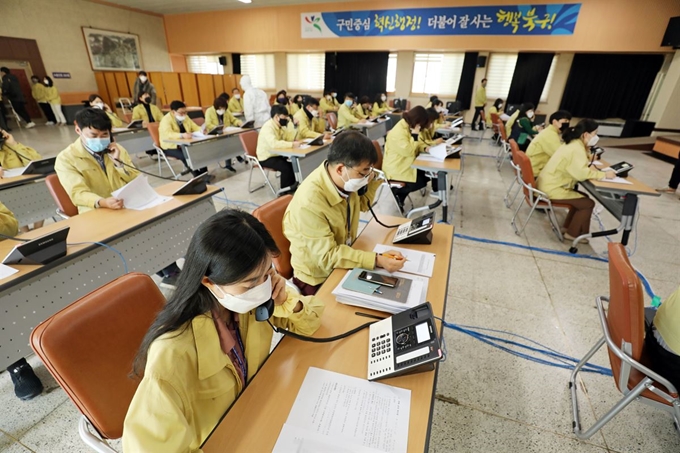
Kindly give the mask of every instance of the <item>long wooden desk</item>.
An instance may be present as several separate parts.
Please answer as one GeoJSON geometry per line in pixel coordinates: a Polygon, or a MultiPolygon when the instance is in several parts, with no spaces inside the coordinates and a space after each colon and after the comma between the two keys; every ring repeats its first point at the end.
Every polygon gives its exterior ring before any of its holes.
{"type": "MultiPolygon", "coordinates": [[[[13,266],[18,272],[0,281],[0,312],[2,316],[2,329],[0,333],[0,367],[4,368],[32,351],[28,343],[31,329],[39,323],[84,295],[124,273],[123,261],[112,251],[93,242],[104,243],[120,251],[125,258],[129,272],[141,272],[153,274],[184,255],[194,231],[204,221],[216,212],[211,198],[222,189],[210,185],[204,194],[179,196],[163,204],[143,211],[125,210],[116,211],[105,209],[94,210],[22,235],[23,238],[33,238],[69,226],[68,244],[67,255],[46,265],[25,265],[13,266]]],[[[156,189],[162,195],[169,195],[180,187],[184,182],[168,183],[156,189]]],[[[8,240],[0,242],[0,258],[4,258],[18,242],[8,240]]]]}
{"type": "MultiPolygon", "coordinates": [[[[442,208],[442,221],[449,223],[448,209],[450,192],[449,187],[451,184],[449,174],[458,173],[458,177],[454,186],[454,192],[456,191],[462,174],[463,165],[462,162],[463,158],[461,150],[460,152],[461,158],[447,158],[442,162],[438,162],[417,158],[410,167],[427,172],[438,178],[438,190],[442,208]]],[[[438,206],[439,202],[435,204],[413,209],[407,214],[407,218],[411,218],[414,214],[431,209],[438,206]]]]}
{"type": "Polygon", "coordinates": [[[113,128],[112,133],[113,137],[117,143],[124,147],[128,152],[130,154],[137,154],[144,153],[146,150],[154,150],[153,141],[147,129],[143,128],[130,129],[126,128],[113,128]]]}
{"type": "Polygon", "coordinates": [[[167,142],[179,145],[183,152],[189,166],[193,169],[202,168],[220,161],[227,160],[244,154],[244,150],[238,135],[252,129],[243,129],[236,131],[229,131],[221,135],[187,139],[171,140],[167,140],[167,142]]]}
{"type": "MultiPolygon", "coordinates": [[[[281,429],[287,418],[309,367],[316,367],[366,379],[367,373],[368,328],[356,334],[334,343],[308,343],[284,337],[260,370],[229,410],[202,447],[205,453],[240,452],[271,452],[281,429]]],[[[382,383],[411,390],[411,402],[409,423],[408,452],[427,452],[432,418],[434,393],[438,368],[433,371],[386,379],[382,383]]],[[[432,245],[402,245],[398,247],[410,248],[437,253],[433,277],[429,281],[427,298],[436,316],[442,317],[445,311],[454,229],[449,225],[437,224],[434,228],[432,245]]],[[[346,270],[335,270],[316,294],[326,305],[321,327],[313,336],[328,337],[342,333],[366,322],[366,318],[354,315],[356,311],[369,312],[383,316],[387,314],[337,303],[331,293],[345,274],[346,270]]],[[[353,246],[358,249],[372,250],[376,243],[391,244],[395,231],[383,228],[373,220],[366,227],[353,246]]],[[[405,222],[403,218],[381,216],[381,221],[391,224],[405,222]]]]}
{"type": "Polygon", "coordinates": [[[312,146],[305,148],[298,148],[276,149],[270,150],[270,153],[290,158],[297,182],[301,183],[305,177],[320,165],[327,157],[330,150],[331,141],[318,146],[312,146]]]}
{"type": "Polygon", "coordinates": [[[14,177],[0,179],[0,200],[14,215],[17,219],[20,226],[28,225],[38,221],[53,217],[56,213],[57,207],[45,183],[45,175],[22,175],[14,177]]]}

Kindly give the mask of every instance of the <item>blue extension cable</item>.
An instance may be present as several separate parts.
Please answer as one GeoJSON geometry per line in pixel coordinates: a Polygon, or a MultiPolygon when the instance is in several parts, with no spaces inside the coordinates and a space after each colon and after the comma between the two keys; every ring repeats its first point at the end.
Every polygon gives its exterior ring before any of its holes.
{"type": "Polygon", "coordinates": [[[71,246],[82,245],[96,244],[111,250],[117,254],[121,259],[123,263],[124,269],[124,274],[128,274],[128,266],[127,262],[125,258],[121,252],[115,248],[107,244],[99,242],[81,242],[77,243],[68,243],[67,245],[71,246]]]}

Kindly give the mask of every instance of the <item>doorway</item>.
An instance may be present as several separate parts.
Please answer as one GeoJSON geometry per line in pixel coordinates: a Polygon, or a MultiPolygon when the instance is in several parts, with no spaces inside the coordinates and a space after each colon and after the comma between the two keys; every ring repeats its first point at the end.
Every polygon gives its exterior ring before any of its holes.
{"type": "Polygon", "coordinates": [[[26,108],[31,118],[43,118],[42,112],[32,95],[31,84],[30,80],[33,74],[30,63],[26,61],[4,60],[0,60],[0,67],[4,66],[10,69],[11,74],[15,75],[19,81],[20,87],[26,103],[26,108]]]}

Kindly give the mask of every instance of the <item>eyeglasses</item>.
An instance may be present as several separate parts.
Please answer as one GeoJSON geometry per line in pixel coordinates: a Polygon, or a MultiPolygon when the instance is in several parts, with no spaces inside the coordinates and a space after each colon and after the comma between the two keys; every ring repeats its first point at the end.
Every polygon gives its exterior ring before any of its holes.
{"type": "Polygon", "coordinates": [[[372,166],[367,174],[364,174],[357,170],[353,168],[351,169],[354,171],[358,174],[363,178],[365,179],[367,178],[373,173],[374,169],[372,166]]]}

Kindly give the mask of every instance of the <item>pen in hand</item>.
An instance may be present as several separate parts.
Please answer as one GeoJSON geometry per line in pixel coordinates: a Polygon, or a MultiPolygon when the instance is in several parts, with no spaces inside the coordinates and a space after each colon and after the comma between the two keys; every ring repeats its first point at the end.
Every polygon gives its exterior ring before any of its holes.
{"type": "Polygon", "coordinates": [[[409,260],[405,257],[399,257],[391,254],[381,253],[378,255],[391,259],[402,260],[407,261],[409,260]]]}

